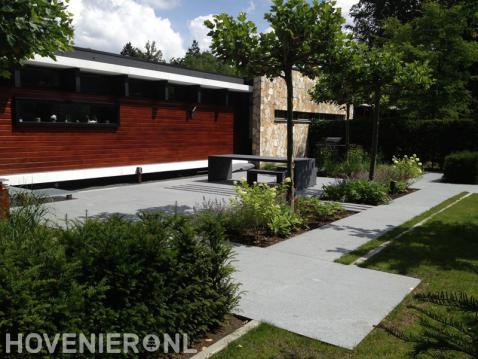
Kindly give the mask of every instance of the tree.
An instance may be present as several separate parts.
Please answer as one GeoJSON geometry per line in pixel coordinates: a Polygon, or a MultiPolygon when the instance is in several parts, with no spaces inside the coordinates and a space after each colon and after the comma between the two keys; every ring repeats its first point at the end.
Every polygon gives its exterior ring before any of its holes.
{"type": "Polygon", "coordinates": [[[348,156],[350,145],[350,112],[351,106],[355,106],[363,102],[365,96],[361,93],[362,89],[362,81],[357,75],[357,69],[362,60],[359,56],[360,52],[355,49],[358,45],[348,34],[343,36],[343,41],[317,71],[317,82],[311,93],[313,100],[318,103],[324,102],[334,104],[338,106],[344,106],[346,111],[345,128],[346,155],[348,160],[348,156]]]}
{"type": "Polygon", "coordinates": [[[191,47],[187,50],[186,55],[186,57],[191,56],[195,56],[200,55],[201,51],[199,47],[199,45],[197,41],[195,40],[193,40],[191,47]]]}
{"type": "Polygon", "coordinates": [[[393,0],[360,0],[358,3],[352,6],[350,13],[354,20],[354,25],[351,27],[356,38],[363,42],[367,43],[371,45],[379,39],[383,34],[383,27],[384,23],[388,18],[393,17],[404,23],[409,21],[419,15],[422,0],[403,0],[399,1],[393,0]]]}
{"type": "Polygon", "coordinates": [[[422,15],[403,25],[395,19],[389,19],[384,31],[392,43],[404,53],[407,61],[427,61],[431,69],[435,81],[430,90],[414,94],[401,99],[399,106],[405,109],[408,114],[416,118],[458,118],[469,113],[471,108],[472,96],[469,86],[472,79],[472,66],[478,64],[478,41],[468,36],[469,28],[467,9],[458,4],[448,8],[435,3],[428,3],[423,6],[422,15]]]}
{"type": "Polygon", "coordinates": [[[369,177],[370,181],[374,179],[378,152],[379,130],[381,107],[385,105],[391,106],[395,100],[392,95],[396,93],[396,88],[399,88],[405,96],[407,92],[414,93],[423,88],[429,88],[433,81],[430,75],[430,69],[426,63],[416,62],[405,62],[403,59],[403,54],[394,47],[389,45],[381,47],[374,47],[370,48],[360,44],[354,48],[357,53],[354,58],[362,60],[355,64],[354,70],[361,83],[361,93],[368,94],[369,103],[373,104],[374,112],[374,116],[372,124],[371,159],[369,177]]]}
{"type": "Polygon", "coordinates": [[[73,34],[72,19],[67,10],[67,5],[64,1],[56,0],[47,1],[43,0],[17,0],[15,1],[1,1],[0,6],[0,77],[10,77],[10,67],[18,64],[22,64],[36,55],[47,56],[55,59],[55,52],[69,50],[73,34]]]}
{"type": "Polygon", "coordinates": [[[196,40],[194,40],[191,46],[187,51],[185,56],[182,58],[171,58],[170,63],[183,66],[192,69],[212,72],[219,73],[227,75],[236,76],[242,76],[241,71],[234,66],[229,64],[227,64],[215,57],[211,52],[207,51],[201,52],[201,51],[196,40]]]}
{"type": "Polygon", "coordinates": [[[120,54],[124,56],[128,56],[138,58],[146,61],[158,63],[164,62],[162,51],[156,47],[156,42],[154,41],[150,42],[149,39],[145,45],[145,49],[144,51],[139,48],[135,47],[129,42],[125,44],[120,54]]]}
{"type": "Polygon", "coordinates": [[[266,76],[270,78],[280,77],[285,81],[287,89],[287,170],[292,182],[289,187],[288,198],[292,211],[294,206],[293,161],[293,69],[307,76],[314,76],[316,67],[341,35],[341,27],[344,22],[340,10],[336,9],[334,1],[323,1],[313,0],[310,5],[306,0],[273,0],[270,11],[263,16],[271,25],[272,31],[264,33],[258,33],[256,25],[252,21],[248,21],[245,13],[241,13],[236,19],[226,14],[216,15],[212,21],[206,21],[205,25],[211,30],[208,35],[212,37],[211,49],[217,57],[240,68],[250,77],[259,76],[266,76]]]}
{"type": "Polygon", "coordinates": [[[156,48],[156,42],[154,41],[150,42],[149,40],[145,45],[145,51],[140,51],[141,56],[140,57],[144,60],[157,63],[164,62],[163,55],[162,51],[160,49],[156,48]]]}
{"type": "Polygon", "coordinates": [[[120,53],[122,56],[139,57],[138,51],[140,51],[132,45],[131,42],[127,42],[129,43],[126,43],[120,53]]]}

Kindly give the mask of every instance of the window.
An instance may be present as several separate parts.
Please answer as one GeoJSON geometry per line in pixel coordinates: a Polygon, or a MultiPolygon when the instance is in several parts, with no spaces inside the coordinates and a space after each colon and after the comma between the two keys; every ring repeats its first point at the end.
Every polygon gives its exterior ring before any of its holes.
{"type": "Polygon", "coordinates": [[[116,79],[109,76],[100,75],[88,73],[80,73],[80,84],[82,92],[103,95],[115,95],[116,79]]]}
{"type": "Polygon", "coordinates": [[[133,79],[129,79],[129,92],[130,96],[137,97],[153,98],[155,94],[156,83],[152,81],[133,79]]]}
{"type": "Polygon", "coordinates": [[[32,88],[55,89],[60,89],[62,86],[62,74],[60,70],[51,68],[30,66],[26,66],[20,69],[21,87],[32,88]]]}
{"type": "Polygon", "coordinates": [[[119,124],[118,105],[113,103],[77,102],[73,102],[49,100],[35,99],[17,98],[14,102],[13,120],[15,125],[37,125],[83,127],[117,127],[119,124]]]}
{"type": "MultiPolygon", "coordinates": [[[[294,111],[293,114],[293,118],[294,122],[303,123],[308,123],[314,120],[344,120],[346,115],[338,114],[316,113],[306,112],[294,111]]],[[[275,122],[285,122],[287,119],[287,111],[283,110],[275,110],[275,122]]]]}
{"type": "Polygon", "coordinates": [[[202,88],[201,90],[202,98],[202,103],[208,105],[224,106],[226,103],[226,94],[224,91],[218,90],[206,89],[202,88]]]}
{"type": "Polygon", "coordinates": [[[188,91],[187,87],[178,85],[168,85],[168,98],[170,101],[177,102],[184,102],[187,100],[188,96],[188,91]]]}
{"type": "Polygon", "coordinates": [[[321,120],[338,121],[345,120],[345,115],[343,114],[336,114],[320,113],[315,114],[317,115],[315,119],[317,120],[321,120]]]}

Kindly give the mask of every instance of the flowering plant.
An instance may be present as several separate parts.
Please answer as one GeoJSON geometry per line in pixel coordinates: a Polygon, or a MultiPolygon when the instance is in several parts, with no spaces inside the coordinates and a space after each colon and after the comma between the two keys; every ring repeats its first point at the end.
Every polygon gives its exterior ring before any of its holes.
{"type": "Polygon", "coordinates": [[[398,181],[402,181],[409,182],[416,178],[420,177],[423,173],[422,164],[416,154],[410,156],[405,155],[402,157],[393,156],[392,160],[393,164],[394,174],[394,180],[398,181]]]}

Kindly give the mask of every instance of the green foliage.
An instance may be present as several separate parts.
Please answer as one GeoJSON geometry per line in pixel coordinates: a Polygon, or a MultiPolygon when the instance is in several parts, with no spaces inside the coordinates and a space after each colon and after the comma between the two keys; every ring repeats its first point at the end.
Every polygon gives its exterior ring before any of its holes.
{"type": "Polygon", "coordinates": [[[326,102],[340,106],[357,105],[363,102],[366,94],[362,93],[363,87],[362,80],[358,74],[362,61],[361,55],[359,50],[360,44],[352,40],[351,36],[343,34],[342,37],[338,37],[335,48],[329,54],[321,66],[317,71],[317,82],[310,94],[313,100],[318,103],[326,102]]]}
{"type": "Polygon", "coordinates": [[[454,183],[461,183],[478,184],[478,152],[463,151],[465,152],[460,152],[451,154],[445,158],[443,169],[444,173],[444,181],[454,183]]]}
{"type": "Polygon", "coordinates": [[[223,74],[233,76],[242,76],[242,72],[234,66],[229,64],[226,64],[215,56],[211,52],[207,51],[201,51],[196,40],[194,40],[191,46],[188,50],[183,58],[175,58],[171,59],[170,63],[193,69],[223,74]]]}
{"type": "Polygon", "coordinates": [[[332,221],[336,219],[344,213],[344,209],[340,204],[331,202],[323,202],[319,197],[315,197],[301,197],[297,198],[296,203],[296,213],[305,223],[310,225],[320,223],[332,221]]]}
{"type": "Polygon", "coordinates": [[[133,222],[117,217],[101,220],[88,219],[83,223],[70,223],[68,228],[53,228],[39,224],[36,219],[26,220],[25,214],[14,210],[11,220],[0,222],[0,331],[12,333],[38,332],[55,333],[69,332],[100,333],[128,332],[143,335],[149,333],[185,333],[195,338],[218,326],[237,303],[237,285],[231,281],[232,268],[230,264],[232,250],[224,241],[224,229],[220,223],[205,215],[197,218],[159,214],[143,214],[138,221],[133,222]]]}
{"type": "MultiPolygon", "coordinates": [[[[258,34],[257,27],[253,22],[248,20],[245,13],[241,13],[236,19],[227,14],[215,15],[213,21],[206,20],[205,24],[210,30],[209,35],[212,39],[211,50],[218,58],[243,70],[248,77],[265,76],[272,78],[281,77],[285,80],[287,91],[287,163],[288,174],[292,177],[293,166],[293,85],[292,74],[294,70],[313,78],[317,67],[329,53],[336,47],[336,43],[342,36],[341,27],[344,21],[339,10],[334,7],[335,3],[331,1],[322,1],[314,0],[310,3],[305,0],[272,0],[271,10],[264,15],[265,20],[270,24],[271,31],[258,34]]],[[[293,210],[294,202],[294,188],[293,183],[288,190],[288,199],[293,210]]]]}
{"type": "Polygon", "coordinates": [[[37,55],[52,57],[54,60],[56,51],[64,51],[69,49],[73,35],[72,19],[67,10],[67,2],[59,0],[18,0],[14,1],[1,1],[0,6],[0,77],[10,77],[10,67],[21,64],[37,55]]]}
{"type": "Polygon", "coordinates": [[[403,25],[396,19],[389,19],[386,26],[386,35],[390,38],[389,42],[394,44],[404,55],[407,61],[418,61],[428,63],[434,81],[429,90],[418,90],[411,93],[403,93],[399,91],[397,105],[409,116],[416,118],[434,119],[439,118],[457,118],[470,113],[472,95],[469,84],[472,78],[472,66],[477,63],[478,55],[478,42],[472,38],[466,38],[466,34],[470,29],[465,7],[458,5],[448,7],[431,2],[423,4],[420,16],[403,25]]]}
{"type": "Polygon", "coordinates": [[[372,0],[360,0],[358,3],[352,6],[350,13],[354,19],[353,32],[355,37],[360,40],[367,43],[372,44],[380,40],[383,33],[383,25],[386,19],[393,17],[398,19],[401,22],[407,22],[419,15],[421,2],[420,0],[403,0],[399,1],[393,0],[384,0],[380,1],[372,0]]]}
{"type": "MultiPolygon", "coordinates": [[[[380,133],[381,141],[378,149],[385,159],[390,159],[395,155],[401,155],[416,153],[425,165],[433,164],[441,167],[446,156],[453,152],[467,150],[474,151],[478,150],[478,121],[464,119],[458,120],[442,120],[412,121],[396,116],[388,116],[381,123],[380,133]]],[[[311,144],[320,143],[324,137],[330,137],[343,136],[344,130],[342,122],[332,121],[313,121],[309,135],[311,144]]],[[[367,118],[363,119],[357,118],[350,122],[350,128],[351,142],[369,150],[370,146],[371,120],[367,118]]]]}
{"type": "Polygon", "coordinates": [[[271,26],[272,32],[258,33],[256,25],[247,19],[246,14],[242,13],[235,19],[227,14],[216,15],[213,21],[206,21],[205,25],[211,30],[209,34],[212,38],[211,50],[220,58],[243,69],[251,77],[264,75],[271,78],[278,77],[283,77],[285,72],[295,68],[304,73],[313,75],[314,68],[328,49],[330,49],[341,34],[340,28],[343,22],[340,11],[334,8],[332,2],[327,1],[319,2],[315,0],[310,4],[304,0],[273,0],[271,10],[264,16],[271,26]]]}
{"type": "Polygon", "coordinates": [[[145,50],[141,50],[140,48],[135,47],[129,42],[125,44],[120,54],[126,56],[138,58],[147,61],[156,63],[160,63],[165,62],[163,58],[163,54],[161,50],[156,47],[156,42],[148,40],[145,45],[145,50]]]}
{"type": "Polygon", "coordinates": [[[324,199],[342,202],[347,202],[364,204],[375,205],[386,203],[390,200],[388,193],[388,188],[384,185],[375,181],[359,180],[343,180],[337,183],[323,186],[323,191],[322,198],[324,199]]]}
{"type": "Polygon", "coordinates": [[[397,329],[384,326],[386,330],[395,336],[408,342],[413,343],[413,356],[424,356],[432,358],[447,357],[446,354],[456,354],[460,353],[469,358],[474,358],[478,357],[478,299],[463,293],[455,293],[439,292],[441,293],[421,294],[414,295],[416,300],[423,305],[412,305],[411,308],[418,312],[420,325],[420,332],[415,334],[406,333],[397,329]]]}
{"type": "Polygon", "coordinates": [[[319,171],[322,175],[340,178],[358,178],[361,174],[367,170],[370,159],[367,153],[362,148],[354,146],[349,151],[348,158],[344,159],[338,152],[326,147],[319,146],[317,153],[317,163],[319,171]]]}
{"type": "Polygon", "coordinates": [[[273,187],[266,184],[255,184],[250,186],[244,179],[235,185],[236,196],[231,199],[231,207],[229,215],[229,227],[231,231],[239,233],[250,233],[254,234],[263,233],[286,237],[290,235],[293,230],[302,225],[302,220],[298,215],[292,212],[285,199],[285,193],[289,182],[277,187],[273,187]]]}

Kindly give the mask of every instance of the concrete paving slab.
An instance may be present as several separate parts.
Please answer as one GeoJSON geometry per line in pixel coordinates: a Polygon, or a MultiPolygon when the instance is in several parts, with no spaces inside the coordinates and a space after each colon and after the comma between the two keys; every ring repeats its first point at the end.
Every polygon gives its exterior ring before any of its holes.
{"type": "Polygon", "coordinates": [[[429,187],[392,201],[392,203],[371,208],[328,225],[311,231],[306,232],[293,238],[270,247],[277,251],[307,256],[324,260],[333,261],[371,240],[380,236],[389,230],[428,210],[462,191],[461,187],[449,186],[437,190],[429,187]]]}
{"type": "MultiPolygon", "coordinates": [[[[478,186],[444,184],[438,182],[440,175],[427,174],[413,186],[421,190],[393,201],[391,204],[370,208],[329,225],[300,235],[265,249],[239,246],[235,249],[237,255],[235,265],[238,270],[234,278],[240,282],[245,293],[240,302],[240,314],[254,319],[266,321],[284,329],[342,347],[353,348],[419,283],[417,279],[334,263],[335,259],[436,205],[462,191],[478,192],[478,186]]],[[[138,210],[154,211],[158,210],[190,212],[205,201],[227,202],[233,193],[231,183],[209,183],[205,176],[194,177],[75,192],[75,200],[51,204],[52,220],[59,221],[67,215],[70,219],[84,217],[86,212],[91,216],[106,216],[116,212],[135,219],[138,210]]],[[[318,184],[306,191],[309,195],[320,194],[322,185],[335,181],[329,178],[318,178],[318,184]]],[[[269,182],[274,180],[262,175],[258,181],[269,182]]],[[[241,172],[232,174],[236,180],[245,176],[241,172]]]]}
{"type": "Polygon", "coordinates": [[[354,266],[346,266],[321,260],[266,249],[247,247],[238,247],[235,279],[242,284],[241,289],[245,291],[236,314],[267,322],[279,327],[312,338],[350,349],[354,348],[405,296],[419,284],[418,279],[364,269],[354,266]]]}

